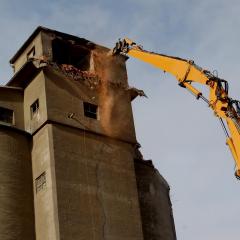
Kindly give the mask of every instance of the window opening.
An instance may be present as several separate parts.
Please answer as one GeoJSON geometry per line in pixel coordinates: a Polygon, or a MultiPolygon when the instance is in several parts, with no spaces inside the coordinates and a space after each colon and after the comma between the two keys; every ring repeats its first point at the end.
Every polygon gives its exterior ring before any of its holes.
{"type": "Polygon", "coordinates": [[[35,55],[35,46],[31,48],[31,49],[27,54],[27,60],[28,60],[34,57],[35,55]]]}
{"type": "Polygon", "coordinates": [[[30,108],[31,112],[31,118],[35,118],[33,117],[38,114],[39,110],[39,99],[37,99],[31,106],[30,108]]]}
{"type": "Polygon", "coordinates": [[[46,172],[43,172],[40,176],[35,179],[35,183],[36,193],[37,193],[42,190],[46,187],[46,172]]]}
{"type": "Polygon", "coordinates": [[[87,117],[91,118],[96,119],[98,118],[97,114],[98,110],[98,106],[87,102],[82,103],[84,104],[84,115],[87,117]]]}
{"type": "Polygon", "coordinates": [[[0,108],[0,122],[3,122],[9,124],[13,124],[14,119],[13,115],[14,117],[14,112],[13,110],[1,107],[0,108]]]}

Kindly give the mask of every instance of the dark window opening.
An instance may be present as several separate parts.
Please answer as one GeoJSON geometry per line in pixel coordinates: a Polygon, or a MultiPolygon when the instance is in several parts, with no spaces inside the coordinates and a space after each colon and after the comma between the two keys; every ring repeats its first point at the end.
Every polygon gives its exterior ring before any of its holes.
{"type": "Polygon", "coordinates": [[[52,41],[53,61],[59,64],[67,64],[72,65],[77,68],[83,71],[88,71],[90,67],[90,50],[83,46],[75,44],[75,45],[68,41],[66,41],[59,39],[55,39],[52,41]]]}
{"type": "Polygon", "coordinates": [[[35,117],[34,116],[38,114],[39,110],[39,100],[38,99],[31,105],[30,109],[31,111],[31,118],[35,117]]]}
{"type": "Polygon", "coordinates": [[[9,124],[13,124],[13,117],[14,113],[13,110],[1,107],[0,108],[0,122],[3,122],[9,124]]]}
{"type": "Polygon", "coordinates": [[[90,103],[85,102],[83,103],[84,105],[84,114],[85,116],[90,118],[97,119],[98,115],[97,117],[98,106],[90,103]]]}
{"type": "Polygon", "coordinates": [[[28,60],[34,57],[35,55],[35,46],[31,48],[31,49],[27,54],[27,60],[28,60]]]}
{"type": "Polygon", "coordinates": [[[43,172],[40,176],[35,179],[35,183],[36,193],[37,193],[46,187],[46,172],[43,172]]]}

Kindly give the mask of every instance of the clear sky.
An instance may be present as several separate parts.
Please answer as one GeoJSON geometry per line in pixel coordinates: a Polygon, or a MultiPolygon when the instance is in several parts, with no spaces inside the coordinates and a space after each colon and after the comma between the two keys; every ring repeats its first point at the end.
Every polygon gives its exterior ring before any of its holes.
{"type": "MultiPolygon", "coordinates": [[[[219,76],[229,81],[230,87],[230,95],[234,98],[240,98],[240,49],[239,45],[240,33],[240,0],[204,0],[198,1],[182,0],[123,0],[119,1],[109,0],[54,0],[50,1],[44,0],[39,1],[21,0],[0,0],[0,80],[3,85],[11,78],[12,74],[8,61],[38,25],[44,26],[89,39],[105,46],[112,47],[118,38],[126,36],[143,45],[145,49],[195,60],[197,64],[212,71],[216,69],[219,76]]],[[[135,59],[129,59],[127,63],[129,80],[131,85],[144,90],[149,97],[148,99],[139,98],[134,101],[133,106],[138,140],[142,146],[142,151],[146,159],[152,159],[162,175],[166,178],[171,187],[171,195],[178,239],[183,240],[239,240],[240,184],[234,177],[234,162],[226,145],[224,134],[217,120],[206,104],[196,100],[187,92],[178,86],[174,78],[135,59]]]]}

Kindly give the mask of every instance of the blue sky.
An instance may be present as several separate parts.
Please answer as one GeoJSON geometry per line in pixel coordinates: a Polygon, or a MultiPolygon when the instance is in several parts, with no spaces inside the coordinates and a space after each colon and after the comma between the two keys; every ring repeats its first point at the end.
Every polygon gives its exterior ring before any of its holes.
{"type": "MultiPolygon", "coordinates": [[[[230,87],[230,95],[234,98],[240,98],[240,63],[239,59],[240,53],[239,43],[240,35],[240,2],[236,0],[203,0],[199,1],[177,0],[140,0],[104,1],[62,0],[56,1],[0,0],[0,77],[2,85],[12,77],[12,71],[9,65],[8,61],[37,26],[40,25],[83,37],[111,48],[118,38],[126,36],[143,45],[145,49],[195,60],[197,64],[212,71],[216,69],[220,77],[229,81],[230,87]]],[[[174,78],[135,59],[129,59],[127,65],[130,85],[143,89],[150,99],[136,99],[133,105],[137,135],[146,159],[152,159],[161,173],[168,181],[171,187],[171,195],[178,239],[183,240],[222,240],[239,238],[239,231],[238,216],[240,212],[239,202],[240,198],[239,183],[233,176],[234,168],[234,163],[225,142],[224,135],[217,120],[208,107],[204,103],[197,101],[183,89],[179,88],[174,78]]]]}

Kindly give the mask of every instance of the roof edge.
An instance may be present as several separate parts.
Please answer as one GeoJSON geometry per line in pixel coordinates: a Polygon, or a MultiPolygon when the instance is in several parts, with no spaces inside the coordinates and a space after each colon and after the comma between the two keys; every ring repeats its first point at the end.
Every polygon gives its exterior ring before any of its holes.
{"type": "Polygon", "coordinates": [[[94,45],[98,45],[84,38],[82,38],[69,34],[55,30],[47,28],[42,26],[38,26],[33,32],[30,36],[24,43],[16,53],[10,60],[10,64],[13,64],[16,60],[26,48],[29,44],[37,35],[38,34],[42,31],[46,32],[53,33],[60,36],[65,37],[71,38],[77,40],[85,41],[86,43],[90,43],[94,45]]]}
{"type": "Polygon", "coordinates": [[[0,123],[0,132],[2,128],[3,129],[9,130],[14,132],[18,132],[19,133],[28,136],[26,137],[31,137],[31,134],[22,129],[18,128],[14,126],[7,125],[0,123]]]}
{"type": "Polygon", "coordinates": [[[28,60],[20,69],[19,71],[15,73],[13,77],[7,82],[5,86],[10,87],[15,87],[19,88],[19,87],[24,89],[26,87],[25,85],[26,83],[31,81],[38,72],[41,71],[42,67],[36,67],[33,62],[34,61],[28,60]],[[27,73],[27,77],[26,75],[27,73]]]}
{"type": "Polygon", "coordinates": [[[22,53],[29,43],[30,42],[31,42],[40,31],[44,29],[42,26],[38,26],[30,36],[20,48],[16,53],[10,60],[9,63],[12,64],[14,63],[21,53],[22,53]]]}
{"type": "Polygon", "coordinates": [[[23,91],[23,88],[19,87],[11,86],[4,85],[0,85],[0,91],[2,89],[15,90],[19,91],[23,91]]]}

